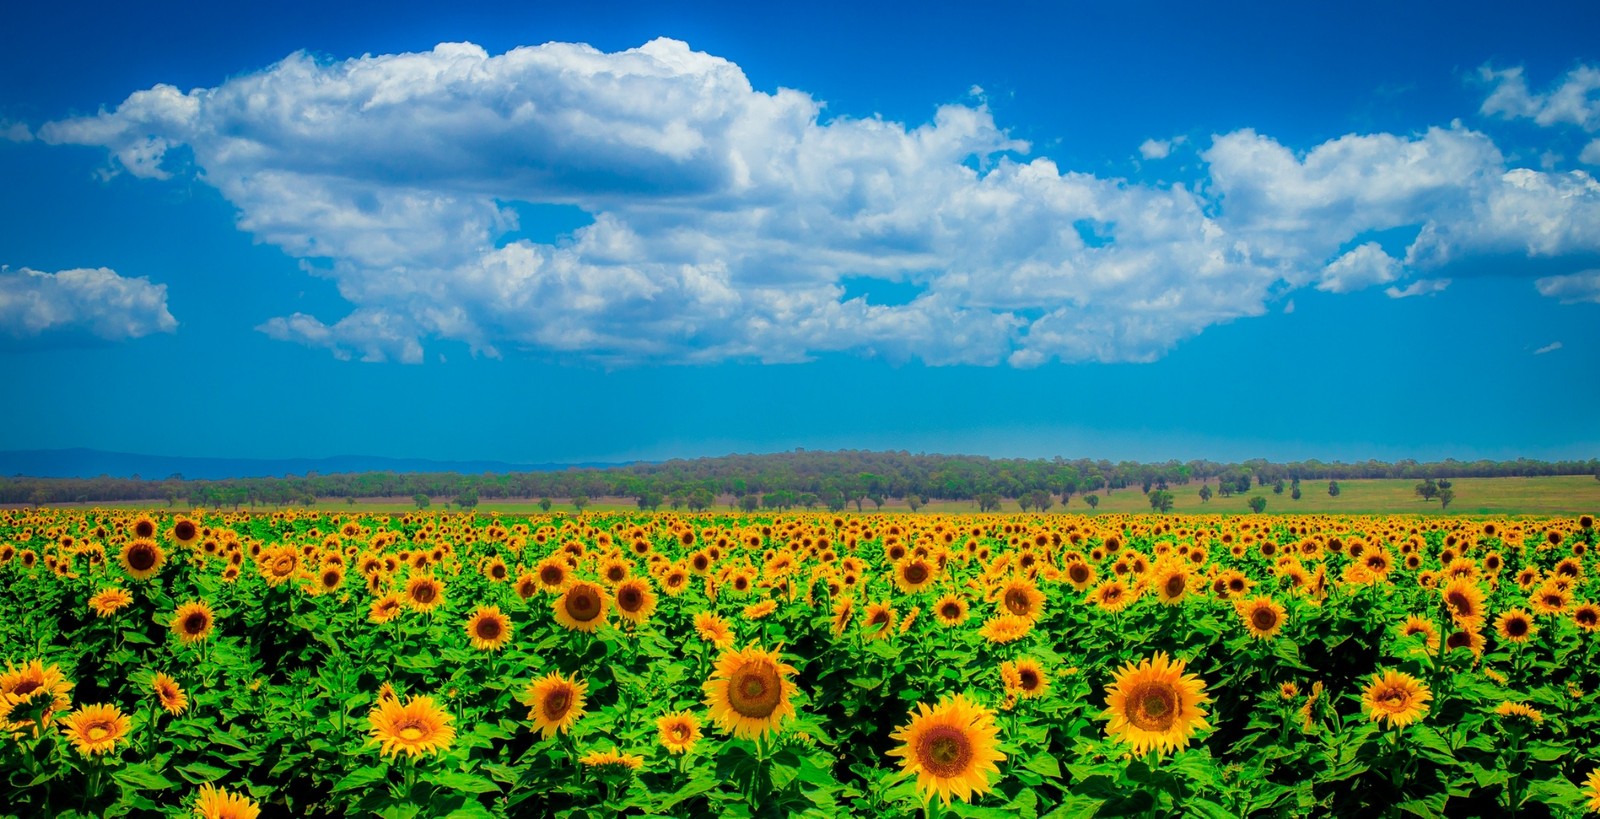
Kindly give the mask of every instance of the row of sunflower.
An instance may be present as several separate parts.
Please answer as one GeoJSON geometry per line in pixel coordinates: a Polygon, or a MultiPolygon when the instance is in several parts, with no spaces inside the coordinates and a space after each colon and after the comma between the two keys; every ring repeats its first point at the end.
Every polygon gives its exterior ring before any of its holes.
{"type": "Polygon", "coordinates": [[[919,811],[974,816],[1508,814],[1530,809],[1563,816],[1600,810],[1600,777],[1588,739],[1600,725],[1600,649],[1593,519],[1442,519],[1322,517],[671,515],[345,515],[16,510],[0,513],[0,733],[0,816],[87,815],[310,816],[903,815],[919,811]]]}

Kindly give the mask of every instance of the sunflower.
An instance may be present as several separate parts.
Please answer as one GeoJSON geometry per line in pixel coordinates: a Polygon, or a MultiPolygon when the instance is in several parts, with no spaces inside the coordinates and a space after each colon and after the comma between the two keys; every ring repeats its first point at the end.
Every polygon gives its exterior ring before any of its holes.
{"type": "Polygon", "coordinates": [[[1026,578],[1018,577],[1007,581],[998,589],[995,598],[998,604],[999,613],[1022,617],[1035,622],[1042,616],[1045,598],[1032,581],[1026,578]]]}
{"type": "Polygon", "coordinates": [[[1186,567],[1181,563],[1174,561],[1168,561],[1156,569],[1151,580],[1159,601],[1165,605],[1179,605],[1186,595],[1188,589],[1189,575],[1186,567]]]}
{"type": "Polygon", "coordinates": [[[116,586],[104,588],[89,599],[89,605],[96,615],[103,618],[111,616],[132,602],[132,595],[126,590],[116,586]]]}
{"type": "Polygon", "coordinates": [[[1027,635],[1032,629],[1033,622],[1027,618],[1004,614],[999,614],[987,620],[979,630],[979,634],[987,641],[994,644],[1004,644],[1018,640],[1027,635]]]}
{"type": "Polygon", "coordinates": [[[639,577],[629,577],[618,583],[613,590],[614,602],[620,617],[629,622],[638,625],[645,623],[656,610],[657,600],[647,580],[639,577]]]}
{"type": "Polygon", "coordinates": [[[1583,795],[1589,798],[1586,807],[1589,813],[1600,813],[1600,767],[1590,772],[1585,781],[1585,790],[1583,795]]]}
{"type": "Polygon", "coordinates": [[[608,751],[591,751],[582,756],[579,761],[586,767],[629,771],[641,769],[643,762],[643,757],[636,755],[619,753],[615,750],[608,751]]]}
{"type": "Polygon", "coordinates": [[[300,556],[298,550],[291,546],[281,546],[262,552],[257,559],[258,570],[269,586],[276,587],[287,582],[295,576],[299,570],[300,556]]]}
{"type": "Polygon", "coordinates": [[[1494,711],[1497,715],[1504,717],[1517,717],[1536,724],[1543,724],[1544,716],[1542,712],[1536,708],[1527,704],[1507,701],[1499,704],[1494,711]]]}
{"type": "Polygon", "coordinates": [[[776,611],[777,602],[770,598],[744,607],[742,611],[744,618],[752,620],[758,620],[769,616],[776,611]]]}
{"type": "Polygon", "coordinates": [[[684,593],[687,589],[691,576],[687,569],[680,566],[674,566],[662,574],[661,581],[663,591],[669,596],[676,597],[684,593]]]}
{"type": "Polygon", "coordinates": [[[1150,751],[1173,751],[1186,747],[1197,730],[1209,729],[1206,712],[1199,707],[1211,699],[1204,692],[1205,685],[1195,674],[1184,675],[1185,660],[1170,661],[1165,652],[1157,652],[1153,657],[1144,659],[1136,666],[1130,662],[1117,671],[1111,684],[1107,686],[1106,708],[1101,716],[1109,719],[1107,735],[1130,745],[1133,755],[1141,756],[1150,751]]]}
{"type": "Polygon", "coordinates": [[[202,641],[210,637],[214,624],[214,613],[206,601],[200,600],[188,602],[179,607],[169,623],[172,631],[185,643],[193,643],[202,641]]]}
{"type": "Polygon", "coordinates": [[[851,621],[854,614],[854,601],[849,597],[840,597],[831,605],[831,632],[836,637],[841,636],[851,621]]]}
{"type": "Polygon", "coordinates": [[[752,646],[739,651],[726,650],[718,659],[713,676],[702,685],[711,717],[723,730],[743,739],[756,739],[777,730],[782,717],[793,715],[794,710],[790,700],[794,687],[788,676],[797,672],[795,668],[782,662],[779,653],[752,646]]]}
{"type": "Polygon", "coordinates": [[[155,537],[157,530],[157,525],[154,519],[147,515],[139,515],[127,529],[136,539],[150,539],[155,537]]]}
{"type": "Polygon", "coordinates": [[[1467,649],[1477,658],[1481,658],[1484,652],[1486,642],[1481,632],[1476,629],[1464,629],[1451,632],[1445,639],[1444,644],[1446,652],[1462,649],[1467,649]]]}
{"type": "Polygon", "coordinates": [[[417,574],[410,577],[407,582],[405,594],[408,605],[413,609],[419,612],[429,612],[444,603],[444,586],[440,581],[428,574],[417,574]]]}
{"type": "Polygon", "coordinates": [[[689,712],[682,711],[664,715],[656,720],[660,743],[670,754],[687,754],[702,736],[699,719],[689,712]]]}
{"type": "Polygon", "coordinates": [[[1462,628],[1475,628],[1481,625],[1484,619],[1484,593],[1476,580],[1468,577],[1459,577],[1449,582],[1443,589],[1441,593],[1455,623],[1462,628]]]}
{"type": "Polygon", "coordinates": [[[867,639],[871,640],[882,639],[888,636],[894,628],[897,618],[893,607],[887,602],[869,604],[862,620],[862,629],[867,635],[867,639]]]}
{"type": "Polygon", "coordinates": [[[1411,615],[1401,627],[1400,632],[1402,637],[1409,637],[1415,635],[1423,635],[1426,645],[1430,650],[1436,650],[1439,645],[1439,635],[1434,625],[1426,619],[1416,615],[1411,615]]]}
{"type": "Polygon", "coordinates": [[[1088,563],[1080,559],[1068,562],[1064,568],[1064,574],[1067,580],[1076,591],[1082,592],[1089,588],[1094,582],[1096,578],[1096,570],[1088,563]]]}
{"type": "Polygon", "coordinates": [[[155,540],[142,538],[125,543],[119,552],[118,559],[129,576],[136,580],[146,580],[159,573],[166,560],[165,553],[155,540]]]}
{"type": "Polygon", "coordinates": [[[552,606],[556,621],[567,629],[591,633],[606,623],[609,602],[603,588],[594,582],[576,581],[570,584],[552,606]]]}
{"type": "Polygon", "coordinates": [[[201,819],[257,819],[260,811],[256,802],[245,796],[218,789],[208,783],[202,786],[193,810],[194,814],[201,819]]]}
{"type": "Polygon", "coordinates": [[[1089,600],[1103,611],[1112,613],[1122,611],[1134,599],[1129,589],[1121,579],[1113,577],[1103,581],[1090,592],[1089,600]]]}
{"type": "Polygon", "coordinates": [[[937,578],[937,570],[928,560],[919,556],[904,557],[894,565],[893,582],[900,591],[908,594],[922,591],[932,585],[937,578]]]}
{"type": "Polygon", "coordinates": [[[1593,603],[1587,602],[1578,605],[1573,609],[1572,618],[1575,624],[1581,629],[1587,632],[1594,632],[1600,629],[1600,607],[1593,603]]]}
{"type": "Polygon", "coordinates": [[[185,547],[192,546],[198,542],[202,535],[201,528],[198,523],[187,518],[180,517],[175,522],[169,534],[173,541],[185,547]]]}
{"type": "Polygon", "coordinates": [[[1557,584],[1547,580],[1530,595],[1529,602],[1534,614],[1541,615],[1555,615],[1565,613],[1572,601],[1571,593],[1557,584]]]}
{"type": "Polygon", "coordinates": [[[952,795],[970,803],[973,795],[987,793],[991,788],[991,775],[999,775],[997,763],[1007,758],[998,749],[998,729],[993,712],[974,703],[961,694],[942,697],[936,707],[920,702],[907,723],[890,735],[902,744],[889,751],[887,755],[901,757],[903,774],[916,774],[918,789],[925,804],[937,793],[945,807],[950,804],[952,795]]]}
{"type": "Polygon", "coordinates": [[[525,572],[518,577],[514,585],[514,589],[519,599],[525,602],[535,596],[541,588],[537,576],[530,572],[525,572]]]}
{"type": "Polygon", "coordinates": [[[390,622],[399,616],[404,607],[404,601],[399,593],[390,593],[373,601],[370,606],[368,618],[371,623],[382,624],[390,622]]]}
{"type": "Polygon", "coordinates": [[[951,593],[945,595],[936,602],[934,610],[935,616],[943,626],[955,626],[965,622],[968,616],[968,605],[965,599],[955,594],[951,593]]]}
{"type": "Polygon", "coordinates": [[[497,651],[502,648],[510,641],[513,628],[511,621],[497,606],[479,606],[465,623],[465,629],[474,648],[486,651],[497,651]]]}
{"type": "Polygon", "coordinates": [[[1272,637],[1282,628],[1285,618],[1285,607],[1270,597],[1261,596],[1246,600],[1235,601],[1235,608],[1252,637],[1256,639],[1267,639],[1272,637]]]}
{"type": "Polygon", "coordinates": [[[456,731],[448,724],[454,718],[446,710],[435,705],[432,696],[410,697],[403,706],[398,699],[381,698],[369,714],[370,732],[372,736],[367,743],[379,745],[383,756],[393,756],[403,751],[411,758],[423,755],[432,755],[449,747],[456,731]]]}
{"type": "Polygon", "coordinates": [[[726,649],[734,643],[734,636],[727,621],[713,613],[701,611],[694,616],[693,624],[698,636],[703,640],[710,643],[718,649],[726,649]]]}
{"type": "Polygon", "coordinates": [[[63,718],[61,730],[83,756],[113,752],[118,742],[126,737],[131,727],[131,720],[114,705],[94,704],[81,707],[63,718]]]}
{"type": "Polygon", "coordinates": [[[1514,643],[1525,643],[1540,630],[1529,613],[1519,608],[1514,608],[1501,613],[1495,623],[1496,629],[1501,639],[1514,643]]]}
{"type": "Polygon", "coordinates": [[[1000,671],[1007,694],[1024,699],[1040,697],[1044,696],[1048,689],[1048,679],[1041,665],[1033,659],[1023,658],[1014,662],[1008,661],[1001,664],[1000,671]]]}
{"type": "Polygon", "coordinates": [[[156,673],[152,683],[152,689],[157,696],[162,708],[170,714],[177,715],[188,708],[188,699],[175,679],[164,673],[156,673]]]}
{"type": "Polygon", "coordinates": [[[46,667],[38,659],[20,666],[13,666],[8,661],[6,671],[0,674],[0,697],[30,698],[37,694],[48,697],[51,701],[42,713],[42,724],[49,725],[54,713],[67,710],[70,706],[69,692],[73,686],[63,676],[57,663],[46,667]]]}
{"type": "Polygon", "coordinates": [[[534,722],[534,729],[542,733],[545,739],[559,733],[567,733],[583,714],[588,684],[578,679],[575,672],[570,679],[552,671],[546,676],[529,684],[521,701],[531,708],[528,718],[534,722]]]}
{"type": "Polygon", "coordinates": [[[1394,727],[1403,727],[1420,718],[1428,711],[1427,703],[1432,697],[1431,692],[1423,683],[1408,674],[1391,670],[1373,675],[1372,681],[1362,693],[1363,706],[1373,721],[1385,722],[1394,727]]]}

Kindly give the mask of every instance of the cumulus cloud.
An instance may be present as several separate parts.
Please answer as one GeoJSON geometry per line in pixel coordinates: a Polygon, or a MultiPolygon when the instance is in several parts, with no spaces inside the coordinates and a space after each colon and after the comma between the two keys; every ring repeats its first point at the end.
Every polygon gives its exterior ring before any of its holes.
{"type": "Polygon", "coordinates": [[[27,142],[32,141],[33,135],[27,124],[19,122],[11,122],[0,118],[0,139],[12,142],[27,142]]]}
{"type": "Polygon", "coordinates": [[[1521,67],[1496,70],[1485,66],[1479,70],[1480,77],[1493,88],[1480,108],[1481,113],[1509,118],[1525,118],[1547,127],[1561,124],[1574,125],[1590,132],[1600,130],[1600,78],[1600,68],[1584,65],[1570,70],[1554,88],[1545,93],[1531,93],[1521,67]]]}
{"type": "Polygon", "coordinates": [[[1335,293],[1345,293],[1396,280],[1401,266],[1400,261],[1390,256],[1375,242],[1368,242],[1344,254],[1324,268],[1315,289],[1335,293]]]}
{"type": "Polygon", "coordinates": [[[1419,296],[1432,295],[1444,291],[1451,283],[1451,279],[1422,279],[1411,283],[1403,289],[1395,286],[1387,287],[1384,292],[1390,299],[1399,299],[1419,296]]]}
{"type": "Polygon", "coordinates": [[[1541,355],[1562,349],[1563,345],[1561,341],[1557,341],[1540,348],[1534,351],[1533,355],[1541,355]]]}
{"type": "Polygon", "coordinates": [[[153,284],[145,277],[126,278],[107,268],[64,270],[52,273],[23,268],[15,270],[0,266],[0,334],[14,340],[33,340],[48,335],[54,337],[82,334],[109,341],[132,339],[158,332],[172,333],[178,324],[167,309],[166,286],[153,284]]]}
{"type": "Polygon", "coordinates": [[[1562,304],[1572,304],[1584,302],[1600,303],[1600,268],[1567,275],[1544,277],[1535,281],[1535,287],[1541,295],[1558,299],[1562,304]]]}
{"type": "Polygon", "coordinates": [[[1163,159],[1169,156],[1173,148],[1184,143],[1187,139],[1184,135],[1167,140],[1146,139],[1139,147],[1140,155],[1147,160],[1163,159]]]}
{"type": "MultiPolygon", "coordinates": [[[[1053,360],[1150,361],[1212,325],[1263,314],[1287,292],[1310,285],[1336,293],[1385,284],[1482,252],[1557,255],[1600,247],[1600,193],[1589,176],[1511,168],[1491,140],[1457,123],[1411,135],[1348,135],[1300,153],[1252,130],[1216,135],[1202,154],[1210,177],[1195,186],[1141,184],[1062,169],[1004,131],[980,100],[938,107],[921,125],[824,114],[823,103],[798,90],[756,90],[736,64],[660,38],[622,53],[558,42],[491,55],[473,44],[443,44],[430,51],[325,62],[300,53],[258,72],[187,92],[165,85],[134,93],[112,110],[42,125],[36,135],[45,142],[103,146],[119,170],[151,180],[189,173],[215,187],[237,208],[239,226],[333,280],[353,311],[337,320],[300,314],[268,319],[257,328],[269,336],[364,360],[421,362],[427,338],[459,339],[483,356],[525,350],[624,365],[646,362],[797,361],[834,351],[931,362],[1036,366],[1053,360]],[[519,239],[517,202],[576,206],[593,221],[556,242],[519,239]],[[846,296],[842,280],[867,278],[914,285],[919,295],[904,304],[879,305],[846,296]],[[1417,238],[1400,259],[1364,236],[1399,227],[1416,228],[1417,238]]],[[[1176,139],[1141,145],[1146,159],[1170,153],[1176,139]]]]}

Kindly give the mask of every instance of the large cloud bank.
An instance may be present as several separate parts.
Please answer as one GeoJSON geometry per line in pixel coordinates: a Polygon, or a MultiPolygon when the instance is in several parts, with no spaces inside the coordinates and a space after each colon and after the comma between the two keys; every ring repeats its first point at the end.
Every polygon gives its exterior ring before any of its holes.
{"type": "MultiPolygon", "coordinates": [[[[661,38],[619,54],[558,42],[492,56],[473,44],[443,44],[429,52],[321,62],[303,54],[213,87],[184,92],[165,84],[133,94],[111,111],[45,124],[36,133],[44,142],[104,146],[128,174],[155,179],[194,173],[236,205],[240,228],[306,261],[306,270],[333,278],[353,309],[346,317],[282,316],[264,322],[263,333],[367,360],[420,361],[428,338],[459,339],[487,356],[515,350],[625,364],[740,360],[799,361],[830,350],[945,363],[1037,365],[1050,361],[1149,361],[1211,325],[1259,314],[1288,291],[1310,286],[1337,294],[1386,284],[1391,296],[1438,292],[1451,263],[1476,256],[1557,257],[1600,250],[1600,185],[1586,173],[1513,168],[1487,135],[1456,123],[1408,135],[1350,135],[1298,152],[1250,129],[1218,135],[1198,151],[1209,175],[1198,185],[1149,185],[1064,170],[1009,136],[982,105],[948,104],[916,127],[870,118],[824,117],[822,103],[799,90],[755,90],[736,64],[661,38]],[[577,206],[593,221],[554,244],[514,238],[518,202],[577,206]],[[896,281],[917,295],[901,304],[845,297],[846,280],[896,281]],[[1414,228],[1409,248],[1390,253],[1368,233],[1414,228]]],[[[1497,85],[1483,112],[1590,124],[1589,113],[1529,94],[1519,75],[1485,73],[1497,85]]],[[[1578,301],[1589,278],[1539,285],[1552,296],[1578,301]]]]}

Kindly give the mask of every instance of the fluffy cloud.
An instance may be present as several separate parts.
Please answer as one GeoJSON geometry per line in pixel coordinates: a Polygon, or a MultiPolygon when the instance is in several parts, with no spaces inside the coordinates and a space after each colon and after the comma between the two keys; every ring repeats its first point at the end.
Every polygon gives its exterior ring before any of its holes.
{"type": "Polygon", "coordinates": [[[1533,355],[1541,355],[1562,349],[1564,343],[1557,341],[1544,346],[1534,351],[1533,355]]]}
{"type": "Polygon", "coordinates": [[[1545,277],[1536,280],[1535,287],[1541,295],[1559,299],[1561,303],[1566,304],[1585,302],[1600,303],[1600,270],[1587,270],[1575,274],[1545,277]]]}
{"type": "Polygon", "coordinates": [[[1600,130],[1600,83],[1600,68],[1585,65],[1570,70],[1555,88],[1544,94],[1531,93],[1521,67],[1497,70],[1486,67],[1480,69],[1480,77],[1494,87],[1480,108],[1481,113],[1509,118],[1528,118],[1545,127],[1561,124],[1574,125],[1591,132],[1600,130]]]}
{"type": "Polygon", "coordinates": [[[166,286],[153,284],[146,277],[126,278],[107,268],[66,270],[50,273],[24,268],[15,271],[0,266],[0,333],[14,340],[31,340],[46,334],[56,335],[79,333],[110,341],[138,338],[155,332],[172,333],[178,325],[166,305],[166,286]]]}
{"type": "Polygon", "coordinates": [[[1424,279],[1413,282],[1404,288],[1393,286],[1386,288],[1384,292],[1390,299],[1399,299],[1419,296],[1432,295],[1444,291],[1451,283],[1451,279],[1424,279]]]}
{"type": "MultiPolygon", "coordinates": [[[[1216,136],[1202,155],[1211,177],[1198,187],[1147,185],[1064,170],[1005,133],[982,104],[942,106],[922,125],[823,115],[823,104],[798,90],[755,90],[737,65],[664,38],[618,54],[558,42],[492,56],[472,44],[443,44],[429,52],[321,62],[302,54],[213,88],[156,86],[96,115],[45,124],[36,133],[45,142],[104,146],[122,171],[154,180],[192,172],[238,207],[238,225],[334,280],[354,310],[333,322],[302,314],[269,319],[258,328],[269,336],[371,361],[421,361],[426,338],[460,339],[485,356],[523,349],[618,364],[725,360],[798,361],[833,350],[942,363],[1037,365],[1053,360],[1149,361],[1209,326],[1263,313],[1286,292],[1312,285],[1335,293],[1388,283],[1484,251],[1553,255],[1596,247],[1600,197],[1589,177],[1510,168],[1488,137],[1457,124],[1414,135],[1350,135],[1299,153],[1250,130],[1216,136]],[[593,222],[550,244],[519,238],[516,202],[577,206],[593,222]],[[920,295],[896,306],[845,297],[845,278],[910,283],[920,295]],[[1397,227],[1415,227],[1419,237],[1401,260],[1363,236],[1397,227]]],[[[1151,141],[1140,152],[1153,159],[1176,143],[1151,141]]]]}

